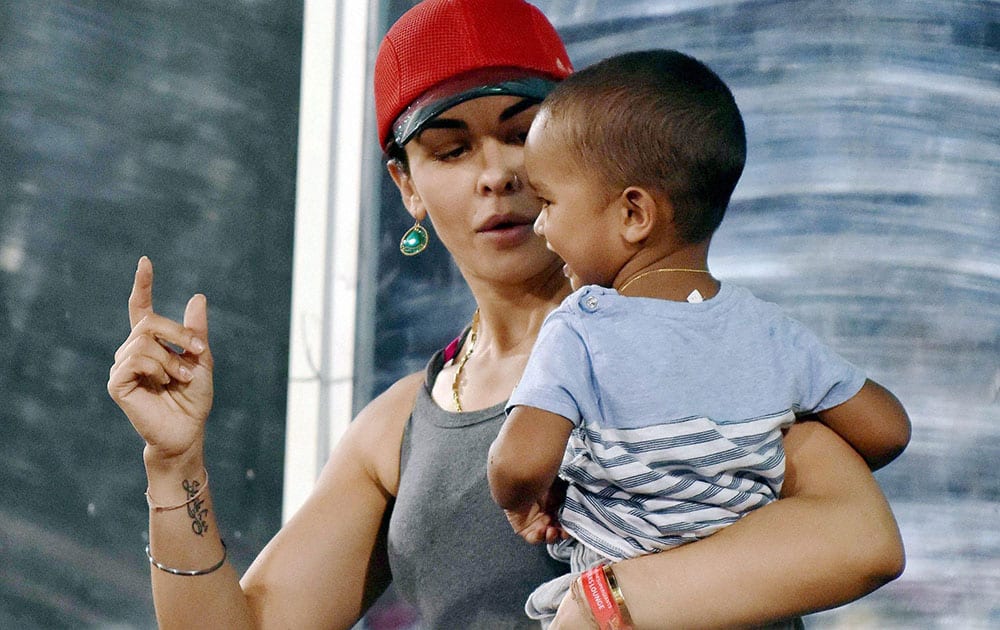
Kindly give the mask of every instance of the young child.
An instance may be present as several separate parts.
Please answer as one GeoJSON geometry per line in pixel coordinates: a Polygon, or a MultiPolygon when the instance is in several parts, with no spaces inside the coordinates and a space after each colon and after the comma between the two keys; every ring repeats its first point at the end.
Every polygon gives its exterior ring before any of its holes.
{"type": "MultiPolygon", "coordinates": [[[[537,588],[525,607],[530,617],[549,621],[570,586],[579,597],[603,588],[613,595],[611,616],[626,627],[625,594],[615,589],[611,562],[663,550],[709,535],[779,496],[784,474],[782,431],[803,414],[815,414],[842,436],[875,467],[891,461],[909,441],[909,419],[895,397],[833,351],[799,323],[746,290],[714,279],[706,267],[709,245],[744,167],[746,147],[744,124],[732,94],[719,77],[699,61],[673,50],[652,50],[615,56],[568,77],[544,102],[526,137],[525,158],[529,180],[543,204],[534,229],[563,260],[574,291],[544,322],[522,378],[508,404],[508,418],[491,448],[488,469],[491,491],[517,532],[533,543],[571,539],[549,547],[552,555],[569,560],[573,573],[537,588]]],[[[603,604],[588,596],[599,619],[603,604]]]]}

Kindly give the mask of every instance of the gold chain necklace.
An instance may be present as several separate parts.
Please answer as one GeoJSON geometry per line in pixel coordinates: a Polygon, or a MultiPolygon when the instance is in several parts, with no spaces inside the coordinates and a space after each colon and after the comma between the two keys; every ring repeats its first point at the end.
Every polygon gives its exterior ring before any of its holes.
{"type": "Polygon", "coordinates": [[[452,386],[453,399],[457,412],[463,412],[459,395],[459,388],[462,374],[466,363],[473,352],[477,337],[479,321],[479,311],[478,307],[474,313],[468,337],[466,350],[458,363],[452,386]]]}
{"type": "Polygon", "coordinates": [[[698,273],[709,274],[709,270],[680,268],[664,268],[651,270],[641,273],[631,278],[622,285],[617,291],[619,294],[623,294],[626,289],[633,283],[638,280],[650,275],[659,273],[680,272],[698,273]]]}

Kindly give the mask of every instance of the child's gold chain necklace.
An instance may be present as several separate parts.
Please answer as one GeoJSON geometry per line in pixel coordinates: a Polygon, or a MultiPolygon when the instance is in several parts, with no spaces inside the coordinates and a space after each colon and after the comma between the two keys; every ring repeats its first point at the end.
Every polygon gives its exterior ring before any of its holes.
{"type": "Polygon", "coordinates": [[[620,295],[632,284],[638,280],[653,274],[673,272],[684,272],[709,274],[709,270],[698,269],[676,268],[665,268],[661,269],[654,269],[639,274],[626,281],[617,291],[620,295]]]}

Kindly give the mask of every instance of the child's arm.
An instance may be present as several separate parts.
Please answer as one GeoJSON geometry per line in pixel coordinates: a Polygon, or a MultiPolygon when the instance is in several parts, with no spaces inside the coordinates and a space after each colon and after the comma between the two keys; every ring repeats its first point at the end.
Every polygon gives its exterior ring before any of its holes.
{"type": "Polygon", "coordinates": [[[855,396],[841,404],[816,414],[819,419],[853,447],[863,458],[871,469],[875,470],[888,464],[904,450],[910,440],[911,428],[910,421],[904,408],[894,395],[876,382],[868,380],[855,396]]]}
{"type": "Polygon", "coordinates": [[[510,413],[489,451],[488,464],[488,478],[493,499],[504,509],[514,530],[529,542],[553,542],[559,532],[555,515],[561,501],[553,501],[550,491],[556,478],[573,424],[562,416],[533,407],[517,406],[510,413]]]}

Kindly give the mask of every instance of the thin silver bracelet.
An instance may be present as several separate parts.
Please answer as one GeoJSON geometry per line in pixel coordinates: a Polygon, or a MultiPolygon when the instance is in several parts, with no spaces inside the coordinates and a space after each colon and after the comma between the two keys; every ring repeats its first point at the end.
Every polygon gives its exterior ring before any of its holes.
{"type": "Polygon", "coordinates": [[[223,557],[218,563],[206,569],[198,570],[183,570],[170,567],[163,564],[154,559],[151,554],[150,545],[146,544],[145,551],[148,559],[151,565],[162,571],[175,575],[184,576],[197,576],[210,574],[221,568],[225,563],[227,559],[228,553],[224,540],[220,539],[223,549],[223,557]]]}

